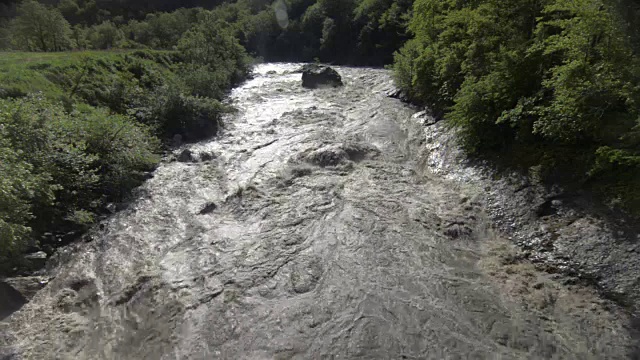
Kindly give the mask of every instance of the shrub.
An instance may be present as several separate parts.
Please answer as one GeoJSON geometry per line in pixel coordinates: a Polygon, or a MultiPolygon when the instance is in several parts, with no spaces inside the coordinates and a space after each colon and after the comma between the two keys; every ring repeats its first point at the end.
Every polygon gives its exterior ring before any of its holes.
{"type": "Polygon", "coordinates": [[[250,60],[245,50],[234,36],[228,24],[220,21],[211,16],[206,16],[197,26],[185,33],[178,43],[178,50],[186,62],[190,64],[184,70],[184,74],[195,70],[202,74],[206,72],[212,74],[208,77],[216,81],[208,88],[204,87],[200,82],[194,82],[194,90],[204,92],[196,95],[214,97],[219,97],[220,89],[226,90],[231,86],[236,84],[245,79],[250,69],[250,60]]]}
{"type": "Polygon", "coordinates": [[[159,160],[158,152],[159,148],[159,141],[153,134],[150,127],[140,124],[129,116],[117,114],[111,114],[105,109],[97,109],[86,106],[78,106],[69,116],[75,121],[74,130],[83,133],[82,138],[86,145],[86,153],[95,156],[93,166],[99,177],[97,184],[98,193],[106,201],[118,201],[123,199],[130,190],[141,183],[144,173],[152,169],[159,160]]]}
{"type": "Polygon", "coordinates": [[[91,45],[93,49],[109,49],[119,47],[123,44],[124,39],[124,35],[120,29],[115,24],[110,21],[106,21],[100,24],[90,27],[87,31],[86,37],[91,45]]]}
{"type": "Polygon", "coordinates": [[[13,149],[3,123],[0,127],[0,172],[2,176],[0,180],[0,271],[6,271],[10,265],[10,261],[15,255],[19,255],[24,249],[31,234],[29,223],[33,218],[31,210],[31,202],[38,192],[43,193],[48,196],[47,200],[51,201],[52,195],[47,186],[47,178],[40,176],[35,176],[32,171],[33,167],[27,162],[21,159],[23,152],[13,149]]]}
{"type": "Polygon", "coordinates": [[[152,125],[166,138],[170,138],[177,134],[181,134],[186,141],[196,141],[217,134],[222,113],[228,109],[215,99],[184,94],[181,90],[179,84],[173,83],[158,89],[154,94],[153,99],[148,110],[149,112],[148,118],[152,125]]]}
{"type": "Polygon", "coordinates": [[[107,110],[80,105],[68,114],[63,106],[36,96],[14,100],[0,100],[0,151],[2,174],[7,174],[0,184],[0,201],[3,205],[0,214],[0,225],[4,234],[0,254],[6,254],[21,250],[20,246],[33,230],[35,236],[51,229],[63,231],[88,223],[104,202],[121,200],[132,188],[141,182],[143,172],[152,168],[160,158],[156,154],[160,145],[148,128],[123,115],[110,114],[107,110]]]}

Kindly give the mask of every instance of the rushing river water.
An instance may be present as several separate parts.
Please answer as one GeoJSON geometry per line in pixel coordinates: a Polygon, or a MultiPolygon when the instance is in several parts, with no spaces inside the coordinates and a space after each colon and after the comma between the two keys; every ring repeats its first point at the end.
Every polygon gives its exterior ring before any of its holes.
{"type": "Polygon", "coordinates": [[[338,68],[346,85],[342,88],[309,90],[301,88],[297,64],[267,64],[256,67],[256,77],[232,92],[231,99],[239,111],[226,120],[226,127],[219,138],[189,146],[193,154],[192,162],[166,161],[139,191],[132,205],[109,220],[94,241],[85,245],[58,271],[55,279],[9,321],[4,339],[8,359],[471,359],[586,359],[625,358],[631,341],[616,317],[600,310],[568,313],[587,296],[556,288],[547,291],[544,283],[528,289],[526,297],[515,290],[522,278],[539,276],[517,264],[503,272],[509,261],[494,254],[490,247],[502,241],[490,231],[473,186],[445,179],[429,171],[424,159],[423,130],[412,116],[416,111],[383,94],[393,84],[386,70],[338,68]]]}

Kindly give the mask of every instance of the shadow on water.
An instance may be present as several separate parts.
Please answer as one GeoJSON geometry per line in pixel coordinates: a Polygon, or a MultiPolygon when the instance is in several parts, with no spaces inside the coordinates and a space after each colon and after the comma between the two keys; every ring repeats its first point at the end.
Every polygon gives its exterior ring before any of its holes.
{"type": "Polygon", "coordinates": [[[27,301],[21,293],[20,293],[10,285],[4,282],[0,282],[0,322],[12,314],[20,309],[27,301]]]}

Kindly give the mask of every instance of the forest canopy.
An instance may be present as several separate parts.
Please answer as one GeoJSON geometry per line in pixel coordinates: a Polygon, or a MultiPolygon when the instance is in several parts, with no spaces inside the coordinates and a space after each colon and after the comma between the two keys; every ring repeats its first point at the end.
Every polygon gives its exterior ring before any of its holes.
{"type": "Polygon", "coordinates": [[[0,8],[0,24],[4,24],[0,37],[0,48],[30,51],[49,51],[147,48],[169,50],[175,49],[182,35],[204,19],[213,17],[226,23],[249,53],[265,60],[287,60],[312,61],[317,58],[326,61],[346,63],[380,65],[391,63],[393,53],[409,38],[406,27],[413,0],[279,0],[275,2],[264,0],[214,1],[155,1],[152,6],[142,1],[73,0],[47,1],[25,0],[0,8]]]}

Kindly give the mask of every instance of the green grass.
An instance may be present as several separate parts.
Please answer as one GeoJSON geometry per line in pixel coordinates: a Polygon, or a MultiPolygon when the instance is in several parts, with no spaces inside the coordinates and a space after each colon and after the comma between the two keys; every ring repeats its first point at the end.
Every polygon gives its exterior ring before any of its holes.
{"type": "Polygon", "coordinates": [[[29,93],[38,92],[42,92],[47,98],[56,99],[63,95],[64,93],[59,84],[52,82],[47,76],[47,72],[43,71],[54,67],[63,67],[81,63],[88,58],[100,58],[105,59],[114,58],[121,54],[117,52],[84,51],[82,52],[48,53],[6,52],[0,52],[0,90],[0,97],[8,97],[22,96],[29,93]]]}
{"type": "MultiPolygon", "coordinates": [[[[58,100],[64,97],[67,91],[58,80],[55,75],[60,70],[78,68],[85,62],[102,60],[102,63],[114,63],[123,59],[125,55],[141,54],[143,52],[132,50],[115,50],[113,51],[85,51],[50,53],[20,52],[0,52],[0,98],[13,97],[22,97],[29,93],[42,92],[47,99],[58,100]]],[[[153,56],[167,54],[167,52],[157,51],[145,51],[144,53],[153,56]]]]}
{"type": "Polygon", "coordinates": [[[114,58],[120,55],[135,52],[132,50],[111,50],[107,51],[85,51],[63,52],[0,52],[0,66],[4,67],[7,66],[28,67],[34,65],[46,63],[54,66],[67,64],[74,61],[80,60],[86,57],[107,58],[114,58]]]}

